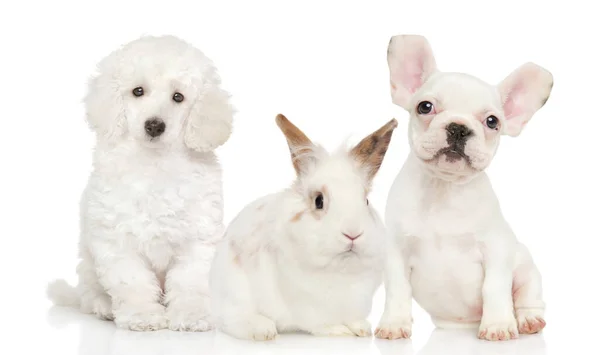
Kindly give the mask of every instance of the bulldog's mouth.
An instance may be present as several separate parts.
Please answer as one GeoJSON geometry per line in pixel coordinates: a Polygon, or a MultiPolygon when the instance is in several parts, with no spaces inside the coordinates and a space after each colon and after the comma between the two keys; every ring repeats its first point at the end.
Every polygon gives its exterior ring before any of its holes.
{"type": "Polygon", "coordinates": [[[458,149],[454,146],[450,146],[438,150],[432,158],[422,161],[428,165],[428,169],[432,169],[436,174],[441,174],[443,175],[448,174],[453,176],[457,175],[469,174],[476,169],[472,166],[472,162],[470,158],[462,149],[458,149]]]}
{"type": "Polygon", "coordinates": [[[466,162],[471,166],[471,162],[469,156],[468,156],[461,150],[455,149],[451,147],[445,147],[447,148],[440,149],[433,158],[436,159],[445,158],[446,161],[452,163],[456,162],[462,159],[466,160],[466,162]]]}

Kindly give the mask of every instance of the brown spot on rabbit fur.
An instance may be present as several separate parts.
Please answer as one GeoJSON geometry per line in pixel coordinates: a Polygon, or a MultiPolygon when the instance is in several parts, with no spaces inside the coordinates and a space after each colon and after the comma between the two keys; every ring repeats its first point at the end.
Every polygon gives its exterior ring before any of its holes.
{"type": "MultiPolygon", "coordinates": [[[[236,265],[240,266],[247,261],[256,257],[259,251],[260,246],[256,245],[249,245],[246,243],[244,249],[234,241],[232,239],[229,243],[230,249],[233,256],[233,261],[236,265]]],[[[256,225],[251,234],[252,236],[256,235],[262,231],[264,227],[264,223],[260,223],[256,225]]]]}
{"type": "Polygon", "coordinates": [[[260,222],[254,229],[252,233],[252,235],[256,235],[257,234],[262,230],[263,226],[262,222],[261,224],[260,222]]]}
{"type": "Polygon", "coordinates": [[[233,261],[237,266],[241,265],[241,251],[237,244],[236,245],[235,241],[231,240],[229,244],[230,248],[231,251],[234,256],[233,257],[233,261]]]}
{"type": "Polygon", "coordinates": [[[293,222],[298,222],[301,218],[305,211],[303,211],[305,210],[301,211],[297,213],[292,217],[290,221],[293,222]]]}
{"type": "Polygon", "coordinates": [[[241,266],[241,256],[238,254],[236,254],[233,259],[233,261],[236,265],[241,266]]]}

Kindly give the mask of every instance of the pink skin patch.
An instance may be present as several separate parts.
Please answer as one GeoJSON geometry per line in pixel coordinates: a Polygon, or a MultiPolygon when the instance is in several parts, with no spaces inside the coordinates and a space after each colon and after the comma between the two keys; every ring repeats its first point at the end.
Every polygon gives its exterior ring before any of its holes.
{"type": "Polygon", "coordinates": [[[480,320],[483,314],[483,310],[482,305],[481,303],[475,305],[470,308],[470,314],[472,315],[471,319],[475,319],[478,321],[480,320]]]}

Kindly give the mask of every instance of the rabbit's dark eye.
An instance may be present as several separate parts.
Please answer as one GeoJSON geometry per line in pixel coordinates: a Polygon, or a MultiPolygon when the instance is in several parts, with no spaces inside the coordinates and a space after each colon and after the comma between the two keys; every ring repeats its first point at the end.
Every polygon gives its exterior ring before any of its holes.
{"type": "Polygon", "coordinates": [[[139,97],[144,95],[144,89],[141,87],[137,87],[133,89],[132,92],[134,96],[139,97]]]}
{"type": "Polygon", "coordinates": [[[172,98],[175,102],[179,103],[183,101],[184,100],[184,96],[180,93],[179,92],[175,92],[172,98]]]}
{"type": "Polygon", "coordinates": [[[366,200],[366,204],[368,207],[369,203],[369,201],[367,198],[366,200]]]}
{"type": "Polygon", "coordinates": [[[315,198],[315,207],[318,209],[323,209],[324,203],[323,196],[324,195],[320,194],[315,198]]]}

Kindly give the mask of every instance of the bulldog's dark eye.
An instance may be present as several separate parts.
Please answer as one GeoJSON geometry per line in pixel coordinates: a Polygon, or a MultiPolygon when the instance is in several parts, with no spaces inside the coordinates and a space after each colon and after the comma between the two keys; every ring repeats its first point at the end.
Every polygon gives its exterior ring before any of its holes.
{"type": "Polygon", "coordinates": [[[134,96],[139,97],[144,95],[144,89],[141,87],[137,87],[133,89],[132,92],[134,96]]]}
{"type": "Polygon", "coordinates": [[[431,102],[427,101],[423,101],[419,103],[417,107],[417,112],[420,114],[430,114],[433,110],[433,105],[431,102]]]}
{"type": "Polygon", "coordinates": [[[179,92],[175,92],[172,98],[175,102],[179,103],[183,101],[184,100],[184,96],[180,93],[179,92]]]}
{"type": "Polygon", "coordinates": [[[498,118],[492,115],[493,116],[488,116],[486,119],[486,125],[491,129],[497,129],[499,121],[498,122],[498,118]]]}
{"type": "Polygon", "coordinates": [[[318,209],[323,209],[323,196],[324,195],[320,194],[316,197],[315,202],[315,207],[318,209]]]}

